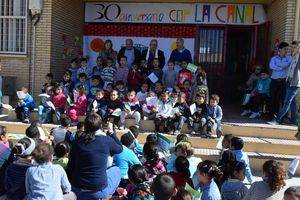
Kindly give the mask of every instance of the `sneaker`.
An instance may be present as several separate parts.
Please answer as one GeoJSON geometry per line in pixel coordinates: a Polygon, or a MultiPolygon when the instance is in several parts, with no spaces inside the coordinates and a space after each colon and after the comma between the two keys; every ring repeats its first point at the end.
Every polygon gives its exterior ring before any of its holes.
{"type": "Polygon", "coordinates": [[[217,137],[218,138],[219,138],[223,135],[222,131],[218,130],[216,131],[217,137]]]}
{"type": "Polygon", "coordinates": [[[174,135],[176,135],[180,134],[180,131],[178,130],[177,129],[174,133],[174,135]]]}
{"type": "Polygon", "coordinates": [[[123,126],[122,124],[119,128],[119,130],[125,130],[124,124],[123,126]]]}
{"type": "Polygon", "coordinates": [[[197,133],[195,131],[190,131],[192,132],[189,134],[194,135],[197,133]]]}
{"type": "Polygon", "coordinates": [[[258,112],[253,112],[249,117],[251,119],[253,119],[261,116],[260,115],[258,112]]]}
{"type": "Polygon", "coordinates": [[[279,125],[279,124],[276,120],[272,120],[274,121],[267,122],[268,124],[273,125],[279,125]]]}
{"type": "Polygon", "coordinates": [[[28,119],[24,119],[23,123],[29,124],[30,122],[30,120],[28,119]]]}
{"type": "Polygon", "coordinates": [[[244,110],[241,114],[241,116],[246,116],[250,114],[252,112],[249,110],[244,110]]]}

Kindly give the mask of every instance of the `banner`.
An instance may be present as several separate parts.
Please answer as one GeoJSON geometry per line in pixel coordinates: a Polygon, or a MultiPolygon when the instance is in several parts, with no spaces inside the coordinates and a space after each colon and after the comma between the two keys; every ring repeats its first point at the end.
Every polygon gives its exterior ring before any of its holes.
{"type": "MultiPolygon", "coordinates": [[[[83,50],[84,56],[89,55],[90,57],[89,65],[91,66],[95,66],[96,64],[96,59],[99,54],[99,52],[103,50],[104,46],[104,41],[108,39],[112,40],[114,50],[119,51],[124,45],[125,47],[125,41],[127,38],[131,38],[134,42],[134,46],[140,50],[141,51],[147,49],[151,40],[154,38],[152,37],[138,37],[118,36],[84,36],[83,46],[83,50]]],[[[176,38],[155,38],[158,42],[158,48],[163,51],[165,56],[166,62],[168,61],[172,50],[176,48],[176,38]]],[[[185,48],[189,49],[193,58],[194,52],[194,38],[184,38],[184,40],[185,48]]]]}
{"type": "Polygon", "coordinates": [[[163,23],[196,24],[221,24],[244,25],[255,25],[267,22],[266,14],[262,4],[220,4],[198,3],[191,4],[183,3],[116,3],[86,2],[85,7],[85,22],[118,23],[163,23]]]}

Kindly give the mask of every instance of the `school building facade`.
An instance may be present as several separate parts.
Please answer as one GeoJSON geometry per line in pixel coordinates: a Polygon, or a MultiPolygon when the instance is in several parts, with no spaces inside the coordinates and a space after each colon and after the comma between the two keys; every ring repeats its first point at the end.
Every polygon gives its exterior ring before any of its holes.
{"type": "Polygon", "coordinates": [[[177,0],[160,2],[155,0],[125,1],[49,0],[37,1],[41,3],[41,10],[31,5],[29,0],[0,0],[0,56],[2,68],[1,74],[4,78],[3,87],[3,93],[13,98],[17,89],[24,85],[30,87],[35,96],[40,93],[40,89],[44,81],[44,76],[49,72],[53,73],[56,81],[60,80],[71,59],[80,55],[89,55],[91,64],[98,53],[103,47],[103,40],[112,39],[116,51],[124,44],[125,38],[133,38],[134,42],[138,48],[146,48],[150,39],[158,38],[159,48],[164,50],[167,60],[176,38],[185,38],[187,48],[192,51],[194,62],[201,65],[209,73],[208,80],[209,86],[213,92],[219,93],[225,97],[234,96],[237,85],[245,80],[254,63],[266,66],[274,48],[279,41],[285,41],[289,42],[300,39],[300,0],[230,0],[226,1],[218,0],[209,1],[201,0],[177,0]]]}

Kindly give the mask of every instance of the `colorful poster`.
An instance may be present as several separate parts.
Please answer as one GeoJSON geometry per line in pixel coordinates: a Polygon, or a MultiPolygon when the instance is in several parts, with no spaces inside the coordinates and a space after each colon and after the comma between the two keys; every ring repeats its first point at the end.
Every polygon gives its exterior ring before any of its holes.
{"type": "Polygon", "coordinates": [[[99,2],[87,2],[85,5],[85,22],[118,23],[163,23],[198,24],[224,24],[247,25],[255,25],[267,22],[267,17],[263,5],[257,4],[225,4],[203,3],[193,3],[189,4],[185,3],[125,3],[109,2],[105,3],[99,2]]]}

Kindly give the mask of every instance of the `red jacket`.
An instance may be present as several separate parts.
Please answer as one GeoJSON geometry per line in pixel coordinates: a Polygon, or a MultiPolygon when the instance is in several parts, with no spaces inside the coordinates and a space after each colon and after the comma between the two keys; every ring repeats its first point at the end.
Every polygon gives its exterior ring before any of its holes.
{"type": "Polygon", "coordinates": [[[183,174],[182,174],[175,172],[171,172],[169,173],[175,182],[177,190],[178,189],[186,186],[185,185],[187,182],[193,189],[194,187],[194,186],[191,178],[183,174]]]}
{"type": "Polygon", "coordinates": [[[63,93],[59,93],[61,94],[56,94],[52,96],[52,103],[54,104],[55,108],[62,109],[64,109],[67,101],[67,99],[63,93]]]}
{"type": "Polygon", "coordinates": [[[178,78],[178,86],[181,90],[183,88],[183,84],[186,80],[187,81],[191,82],[192,78],[192,74],[189,70],[185,69],[183,69],[179,71],[178,78]]]}

